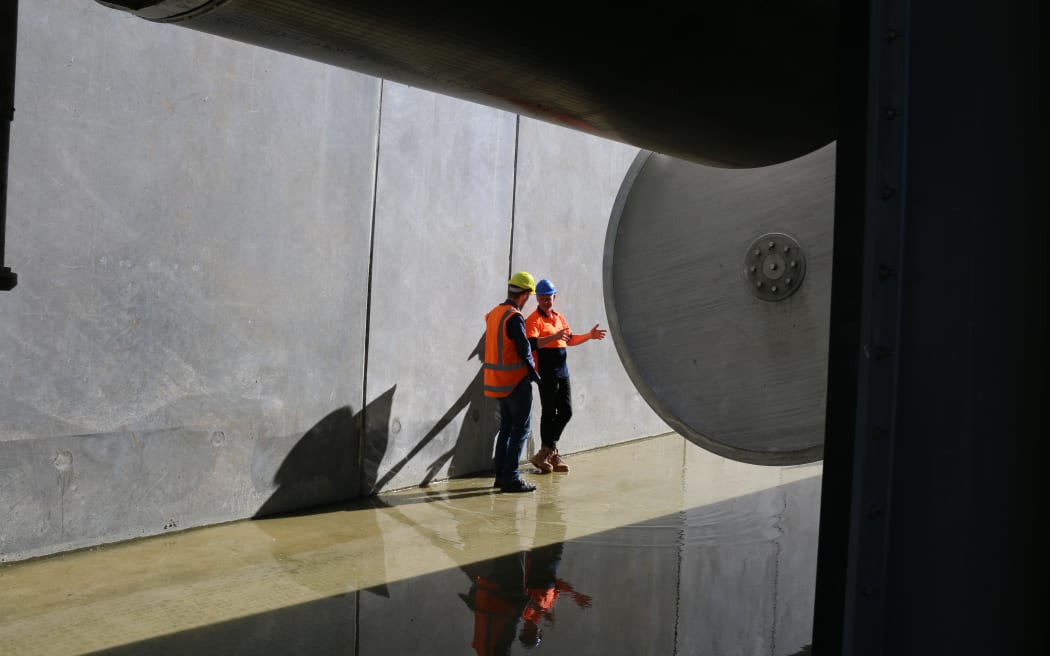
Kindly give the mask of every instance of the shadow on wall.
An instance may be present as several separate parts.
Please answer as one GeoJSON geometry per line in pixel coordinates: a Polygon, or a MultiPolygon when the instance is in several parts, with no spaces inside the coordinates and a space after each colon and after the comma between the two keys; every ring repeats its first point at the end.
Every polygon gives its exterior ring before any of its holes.
{"type": "Polygon", "coordinates": [[[348,405],[331,412],[302,436],[280,465],[274,477],[275,491],[255,514],[256,518],[333,503],[370,495],[375,488],[378,467],[388,447],[389,435],[388,426],[395,386],[367,405],[363,412],[354,413],[348,405]],[[361,430],[364,422],[368,423],[368,430],[361,430]]]}
{"type": "Polygon", "coordinates": [[[455,443],[426,467],[417,485],[424,486],[440,476],[452,477],[491,471],[494,439],[499,427],[496,404],[484,396],[481,362],[484,351],[484,334],[466,360],[479,359],[477,373],[462,394],[410,451],[380,477],[379,472],[390,443],[390,420],[396,385],[366,406],[363,412],[354,413],[348,405],[335,410],[306,432],[281,463],[274,478],[276,490],[253,516],[259,518],[378,494],[463,412],[463,418],[455,443]]]}
{"type": "Polygon", "coordinates": [[[484,397],[482,363],[484,351],[484,332],[476,346],[467,357],[467,362],[477,357],[479,364],[477,371],[471,382],[460,396],[418,443],[401,461],[393,465],[375,484],[372,494],[378,493],[426,447],[446,429],[460,413],[464,414],[458,435],[451,448],[438,456],[427,468],[418,485],[425,486],[437,478],[462,476],[491,471],[494,441],[499,425],[495,401],[484,397]],[[447,464],[447,472],[441,474],[447,464]]]}

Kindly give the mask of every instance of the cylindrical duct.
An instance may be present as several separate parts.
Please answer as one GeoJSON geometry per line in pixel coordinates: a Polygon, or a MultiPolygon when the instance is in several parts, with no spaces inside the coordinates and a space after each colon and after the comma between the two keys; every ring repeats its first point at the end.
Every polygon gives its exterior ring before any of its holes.
{"type": "Polygon", "coordinates": [[[686,160],[730,168],[763,166],[797,158],[835,139],[837,3],[832,0],[735,0],[647,3],[628,7],[602,3],[530,3],[515,5],[393,0],[374,2],[348,0],[96,0],[152,21],[173,23],[555,123],[686,160]]]}

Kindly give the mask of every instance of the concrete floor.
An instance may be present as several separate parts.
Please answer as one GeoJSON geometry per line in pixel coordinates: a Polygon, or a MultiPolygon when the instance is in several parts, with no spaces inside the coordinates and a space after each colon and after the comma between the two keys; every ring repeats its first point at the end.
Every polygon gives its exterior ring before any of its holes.
{"type": "Polygon", "coordinates": [[[0,566],[0,654],[116,654],[509,654],[540,645],[545,653],[602,654],[794,654],[806,647],[811,631],[821,465],[779,468],[745,465],[710,455],[674,433],[571,456],[572,473],[526,476],[538,485],[536,493],[511,495],[493,491],[489,477],[460,479],[384,494],[371,500],[284,517],[239,522],[0,566]]]}

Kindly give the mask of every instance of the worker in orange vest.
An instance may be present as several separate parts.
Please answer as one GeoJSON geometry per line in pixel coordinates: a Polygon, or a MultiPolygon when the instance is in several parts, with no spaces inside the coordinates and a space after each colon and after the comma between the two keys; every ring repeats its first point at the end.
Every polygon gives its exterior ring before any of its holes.
{"type": "Polygon", "coordinates": [[[484,395],[499,401],[500,427],[496,440],[494,460],[495,484],[502,492],[518,493],[535,491],[535,485],[521,479],[518,467],[524,446],[530,432],[533,397],[531,383],[540,379],[536,369],[530,345],[525,333],[525,320],[521,311],[535,289],[535,279],[527,272],[521,271],[514,274],[508,282],[508,298],[486,314],[485,354],[483,368],[484,395]]]}
{"type": "Polygon", "coordinates": [[[551,281],[545,278],[539,281],[536,286],[537,309],[526,318],[526,333],[536,353],[537,365],[541,379],[539,389],[542,413],[540,422],[541,448],[530,461],[541,473],[568,472],[570,468],[559,453],[558,444],[561,435],[572,416],[570,381],[567,363],[567,347],[581,344],[592,339],[603,340],[607,331],[599,328],[598,324],[585,334],[573,334],[564,316],[553,308],[557,290],[551,281]]]}

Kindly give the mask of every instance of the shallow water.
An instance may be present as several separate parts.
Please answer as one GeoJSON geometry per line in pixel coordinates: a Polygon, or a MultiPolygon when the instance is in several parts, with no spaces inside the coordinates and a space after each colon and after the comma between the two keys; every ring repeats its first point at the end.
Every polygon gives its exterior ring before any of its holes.
{"type": "Polygon", "coordinates": [[[801,653],[811,637],[820,485],[819,466],[765,469],[712,457],[674,434],[574,456],[572,474],[530,477],[540,486],[535,494],[509,495],[493,491],[487,478],[461,479],[289,517],[242,522],[0,567],[0,653],[31,654],[420,654],[620,654],[788,655],[801,653]]]}

